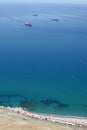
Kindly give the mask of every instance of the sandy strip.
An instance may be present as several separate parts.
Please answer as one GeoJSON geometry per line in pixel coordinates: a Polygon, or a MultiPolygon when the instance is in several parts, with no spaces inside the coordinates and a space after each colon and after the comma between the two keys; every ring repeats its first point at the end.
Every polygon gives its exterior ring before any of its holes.
{"type": "Polygon", "coordinates": [[[83,129],[87,130],[87,126],[86,128],[87,123],[87,119],[83,118],[73,118],[67,117],[69,118],[61,117],[50,116],[35,114],[37,113],[32,113],[25,111],[21,108],[14,108],[6,107],[8,108],[2,107],[0,107],[0,130],[22,130],[20,129],[25,130],[85,130],[83,129]],[[80,126],[78,125],[74,126],[76,125],[71,125],[71,122],[75,123],[76,121],[76,123],[82,125],[80,126]],[[37,120],[38,119],[40,120],[37,120]],[[78,126],[80,127],[77,127],[78,126]]]}

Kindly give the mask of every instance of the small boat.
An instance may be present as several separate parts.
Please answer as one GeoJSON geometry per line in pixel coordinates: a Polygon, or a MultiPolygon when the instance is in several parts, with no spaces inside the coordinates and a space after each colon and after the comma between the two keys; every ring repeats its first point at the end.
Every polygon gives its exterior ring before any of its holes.
{"type": "Polygon", "coordinates": [[[26,21],[25,26],[30,26],[31,28],[32,24],[28,22],[27,22],[26,21]]]}
{"type": "Polygon", "coordinates": [[[32,15],[35,16],[37,16],[37,14],[32,15]]]}
{"type": "Polygon", "coordinates": [[[53,18],[50,20],[55,21],[59,21],[59,19],[57,18],[53,18]]]}

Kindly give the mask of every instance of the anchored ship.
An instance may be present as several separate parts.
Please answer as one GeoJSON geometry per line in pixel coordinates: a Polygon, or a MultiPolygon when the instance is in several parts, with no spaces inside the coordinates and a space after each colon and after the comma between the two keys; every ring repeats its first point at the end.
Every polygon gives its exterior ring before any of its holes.
{"type": "Polygon", "coordinates": [[[59,19],[57,18],[53,18],[50,20],[55,21],[59,21],[59,19]]]}
{"type": "Polygon", "coordinates": [[[25,26],[30,26],[31,28],[32,24],[28,22],[27,22],[26,21],[25,26]]]}

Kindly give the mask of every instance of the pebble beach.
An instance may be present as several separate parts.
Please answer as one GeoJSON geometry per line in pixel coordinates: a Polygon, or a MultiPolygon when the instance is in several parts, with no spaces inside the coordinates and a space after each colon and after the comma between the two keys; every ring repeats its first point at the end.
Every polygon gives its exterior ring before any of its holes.
{"type": "Polygon", "coordinates": [[[19,108],[15,108],[0,106],[0,130],[16,130],[14,129],[22,130],[20,129],[25,130],[29,130],[27,129],[34,130],[38,130],[36,129],[41,130],[85,130],[83,129],[87,130],[87,119],[82,117],[81,118],[79,117],[65,117],[59,116],[47,115],[34,113],[30,112],[25,109],[19,108]]]}

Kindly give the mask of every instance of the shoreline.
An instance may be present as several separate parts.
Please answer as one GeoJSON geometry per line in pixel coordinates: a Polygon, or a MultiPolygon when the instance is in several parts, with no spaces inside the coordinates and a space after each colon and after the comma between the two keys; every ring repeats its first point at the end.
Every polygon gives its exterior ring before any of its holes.
{"type": "Polygon", "coordinates": [[[17,107],[13,108],[9,107],[0,106],[0,109],[3,109],[15,112],[16,113],[20,113],[18,114],[22,115],[26,117],[33,118],[38,120],[42,120],[50,122],[54,122],[54,123],[66,125],[78,127],[85,128],[87,128],[87,118],[85,117],[73,117],[69,116],[71,117],[67,116],[60,116],[52,115],[40,114],[42,113],[39,114],[30,112],[25,109],[21,108],[22,107],[17,107]]]}

